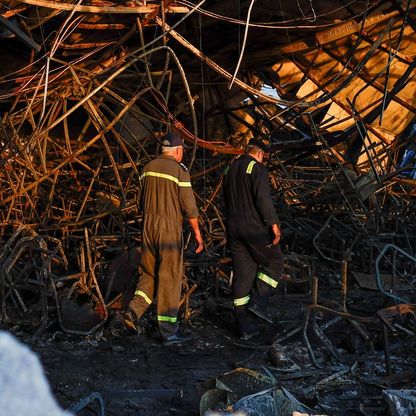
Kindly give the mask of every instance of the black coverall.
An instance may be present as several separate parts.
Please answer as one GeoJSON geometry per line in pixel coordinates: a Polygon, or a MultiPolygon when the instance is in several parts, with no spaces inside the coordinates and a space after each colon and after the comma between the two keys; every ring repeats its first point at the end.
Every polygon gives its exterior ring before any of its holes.
{"type": "Polygon", "coordinates": [[[260,308],[266,308],[268,298],[274,293],[282,274],[283,260],[281,249],[279,245],[271,245],[274,238],[270,225],[279,223],[271,195],[267,168],[249,155],[245,154],[235,160],[226,173],[223,188],[226,206],[227,234],[233,265],[233,280],[232,284],[233,298],[236,318],[240,331],[246,331],[252,329],[247,316],[247,309],[250,302],[256,303],[260,308]]]}

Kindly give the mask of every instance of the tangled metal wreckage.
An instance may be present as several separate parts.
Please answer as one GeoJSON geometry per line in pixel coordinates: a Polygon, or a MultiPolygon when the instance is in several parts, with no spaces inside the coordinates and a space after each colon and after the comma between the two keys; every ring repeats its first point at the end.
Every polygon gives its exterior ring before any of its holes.
{"type": "Polygon", "coordinates": [[[3,0],[0,5],[0,259],[1,319],[4,324],[28,328],[36,335],[57,322],[65,333],[90,334],[105,324],[111,310],[120,306],[120,293],[128,289],[138,263],[140,239],[140,215],[135,204],[135,185],[141,166],[157,152],[159,135],[172,127],[186,140],[187,156],[206,241],[206,252],[195,258],[188,238],[183,303],[185,316],[189,315],[196,288],[213,294],[218,300],[228,284],[230,270],[225,243],[221,185],[223,168],[241,151],[251,137],[269,137],[272,146],[269,167],[275,200],[284,232],[285,262],[284,286],[290,291],[310,293],[303,325],[298,328],[313,365],[323,367],[318,353],[323,348],[334,361],[346,364],[336,344],[340,331],[357,334],[368,353],[374,353],[372,337],[383,337],[387,375],[381,383],[389,384],[399,372],[406,387],[415,382],[411,361],[399,360],[401,350],[414,350],[415,319],[416,247],[415,203],[416,191],[416,96],[416,1],[400,0],[195,1],[3,0]],[[335,288],[336,296],[328,300],[327,287],[335,288]]]}

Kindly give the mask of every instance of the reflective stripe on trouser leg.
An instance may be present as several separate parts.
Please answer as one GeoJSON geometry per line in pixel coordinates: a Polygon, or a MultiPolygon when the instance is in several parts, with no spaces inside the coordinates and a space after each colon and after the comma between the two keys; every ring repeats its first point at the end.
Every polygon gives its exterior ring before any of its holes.
{"type": "Polygon", "coordinates": [[[274,289],[277,287],[278,283],[278,281],[274,279],[262,272],[258,272],[257,274],[257,278],[269,285],[274,289]]]}
{"type": "Polygon", "coordinates": [[[235,307],[247,305],[248,304],[250,300],[250,296],[246,296],[242,298],[237,298],[233,299],[233,303],[235,307]]]}
{"type": "Polygon", "coordinates": [[[167,316],[158,315],[157,318],[158,322],[166,322],[174,324],[178,323],[177,322],[177,317],[173,317],[167,316]]]}
{"type": "Polygon", "coordinates": [[[254,302],[263,309],[263,308],[267,308],[268,298],[272,296],[275,292],[279,282],[274,278],[271,277],[263,271],[258,271],[256,282],[253,288],[253,302],[254,302]]]}
{"type": "Polygon", "coordinates": [[[267,304],[267,298],[273,296],[277,289],[279,281],[280,281],[283,269],[283,257],[280,246],[278,245],[268,249],[264,250],[264,254],[267,255],[266,259],[262,265],[261,263],[258,270],[255,284],[253,288],[252,298],[256,303],[263,304],[267,304]]]}
{"type": "Polygon", "coordinates": [[[249,320],[248,313],[248,305],[250,301],[250,295],[247,296],[233,299],[234,309],[235,316],[237,325],[241,336],[241,331],[247,331],[252,329],[250,323],[247,321],[249,320]]]}
{"type": "Polygon", "coordinates": [[[177,317],[182,287],[183,269],[183,261],[182,250],[183,246],[181,225],[166,218],[161,217],[156,225],[160,231],[158,248],[159,252],[157,300],[157,306],[158,326],[161,337],[165,339],[176,333],[177,329],[177,317]]]}
{"type": "Polygon", "coordinates": [[[135,296],[140,296],[145,300],[148,305],[149,305],[153,302],[152,301],[146,293],[142,291],[137,289],[135,292],[135,296]]]}
{"type": "Polygon", "coordinates": [[[227,234],[229,241],[233,266],[233,276],[232,289],[234,310],[237,326],[240,331],[246,331],[251,329],[250,318],[251,318],[248,312],[248,305],[251,300],[251,292],[254,281],[255,283],[258,266],[250,254],[245,244],[240,241],[238,233],[234,233],[234,229],[228,229],[227,234]]]}
{"type": "Polygon", "coordinates": [[[133,298],[128,307],[134,311],[138,319],[142,316],[152,302],[154,290],[154,278],[153,271],[155,267],[156,258],[153,246],[147,235],[143,232],[143,238],[140,263],[140,278],[133,298]]]}

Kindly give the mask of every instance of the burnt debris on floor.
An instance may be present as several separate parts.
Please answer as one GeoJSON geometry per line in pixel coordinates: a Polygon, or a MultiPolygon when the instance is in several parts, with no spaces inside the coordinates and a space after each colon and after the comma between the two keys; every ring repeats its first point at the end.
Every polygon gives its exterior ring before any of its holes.
{"type": "Polygon", "coordinates": [[[0,5],[0,325],[26,341],[40,356],[59,404],[78,414],[186,414],[208,413],[364,415],[409,415],[415,412],[416,204],[415,2],[410,0],[377,0],[221,1],[4,0],[0,5]],[[145,315],[142,335],[133,337],[111,324],[133,291],[138,277],[142,217],[136,206],[135,189],[142,166],[159,151],[158,137],[170,127],[186,141],[187,160],[206,244],[203,254],[194,256],[190,228],[184,230],[186,268],[179,316],[193,340],[182,347],[163,347],[155,336],[154,312],[145,315]],[[252,342],[241,342],[235,334],[230,289],[232,266],[226,243],[224,208],[221,187],[225,169],[252,138],[268,137],[272,150],[267,162],[283,235],[284,275],[271,305],[272,321],[261,323],[262,333],[252,342]]]}
{"type": "MultiPolygon", "coordinates": [[[[193,339],[182,346],[165,347],[158,339],[154,311],[149,311],[143,323],[144,335],[132,335],[111,326],[111,320],[87,335],[69,334],[61,328],[58,320],[36,338],[18,325],[12,328],[39,353],[60,403],[69,408],[94,392],[100,394],[106,414],[150,414],[157,409],[158,414],[197,414],[199,408],[227,412],[260,407],[262,415],[282,405],[285,412],[291,410],[309,414],[344,415],[357,414],[386,415],[389,409],[408,409],[406,414],[412,414],[415,383],[415,341],[416,322],[412,303],[393,303],[376,287],[361,287],[362,282],[351,277],[346,291],[342,283],[342,273],[331,265],[316,261],[318,265],[311,278],[300,268],[298,281],[291,265],[293,279],[283,280],[279,293],[271,300],[272,324],[262,321],[260,335],[251,342],[240,342],[234,329],[229,288],[224,278],[228,270],[226,264],[221,275],[201,273],[201,266],[195,273],[188,264],[187,273],[188,281],[199,286],[181,307],[182,325],[193,339]],[[292,396],[301,404],[294,407],[292,396]]],[[[98,400],[86,407],[97,409],[98,400]]]]}

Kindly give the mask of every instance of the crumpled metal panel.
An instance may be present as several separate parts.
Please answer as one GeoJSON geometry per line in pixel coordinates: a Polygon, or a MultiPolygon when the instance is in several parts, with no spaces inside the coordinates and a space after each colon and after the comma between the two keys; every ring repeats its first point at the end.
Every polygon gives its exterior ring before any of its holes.
{"type": "Polygon", "coordinates": [[[384,390],[384,394],[387,398],[392,416],[412,416],[416,414],[416,389],[405,389],[401,390],[384,390]]]}
{"type": "Polygon", "coordinates": [[[260,392],[259,392],[241,399],[233,406],[233,411],[243,411],[248,416],[292,416],[293,412],[297,411],[303,413],[308,412],[308,409],[293,397],[286,389],[280,388],[276,388],[260,392]]]}

